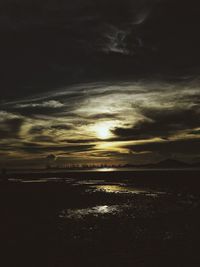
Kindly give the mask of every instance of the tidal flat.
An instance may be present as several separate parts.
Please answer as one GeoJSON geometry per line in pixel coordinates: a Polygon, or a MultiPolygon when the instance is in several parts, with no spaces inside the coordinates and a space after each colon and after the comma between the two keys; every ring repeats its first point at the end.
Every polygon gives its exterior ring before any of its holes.
{"type": "Polygon", "coordinates": [[[133,266],[140,267],[172,266],[195,267],[200,266],[199,246],[200,242],[200,210],[199,171],[162,171],[118,172],[113,172],[41,173],[26,173],[10,174],[8,181],[0,183],[0,204],[1,218],[0,223],[1,249],[3,266],[16,267],[46,267],[113,266],[133,266]]]}

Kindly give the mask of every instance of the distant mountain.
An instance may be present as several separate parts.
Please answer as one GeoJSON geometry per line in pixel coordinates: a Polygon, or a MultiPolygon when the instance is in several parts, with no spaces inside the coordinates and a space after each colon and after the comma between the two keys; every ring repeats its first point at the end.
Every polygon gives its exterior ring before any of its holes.
{"type": "Polygon", "coordinates": [[[200,163],[195,164],[191,164],[176,160],[172,159],[167,159],[162,161],[161,161],[157,163],[148,164],[142,165],[128,165],[128,164],[123,167],[127,167],[142,168],[173,168],[171,169],[180,168],[200,168],[200,163]]]}
{"type": "Polygon", "coordinates": [[[187,168],[192,167],[192,165],[184,162],[172,159],[168,159],[164,160],[160,162],[159,162],[153,166],[164,168],[187,168]]]}

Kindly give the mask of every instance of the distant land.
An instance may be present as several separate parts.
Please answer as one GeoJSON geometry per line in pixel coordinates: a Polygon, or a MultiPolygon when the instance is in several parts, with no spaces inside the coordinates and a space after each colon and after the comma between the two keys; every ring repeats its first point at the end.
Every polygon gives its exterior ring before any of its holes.
{"type": "Polygon", "coordinates": [[[137,165],[127,164],[122,167],[140,168],[156,168],[161,169],[166,168],[170,168],[174,169],[179,168],[200,168],[200,163],[194,163],[192,164],[180,161],[173,159],[168,159],[161,161],[157,163],[147,164],[141,165],[137,165]]]}
{"type": "Polygon", "coordinates": [[[30,172],[28,173],[37,172],[46,172],[46,173],[59,171],[57,172],[80,171],[97,171],[103,169],[109,169],[115,171],[119,170],[136,169],[156,169],[160,170],[169,169],[200,169],[200,162],[194,163],[188,163],[173,159],[167,159],[156,163],[136,165],[136,164],[113,165],[108,165],[104,164],[100,165],[71,165],[66,167],[58,166],[46,166],[46,168],[32,169],[33,168],[25,169],[13,169],[15,168],[5,169],[3,168],[0,173],[0,174],[4,176],[4,174],[12,172],[30,172]]]}

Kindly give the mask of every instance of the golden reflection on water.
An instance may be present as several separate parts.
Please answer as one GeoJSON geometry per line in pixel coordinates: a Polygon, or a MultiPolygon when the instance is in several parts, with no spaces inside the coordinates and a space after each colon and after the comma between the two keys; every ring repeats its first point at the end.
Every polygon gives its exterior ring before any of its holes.
{"type": "Polygon", "coordinates": [[[98,185],[94,187],[99,191],[103,191],[107,193],[133,193],[137,194],[142,193],[147,193],[147,191],[145,190],[135,188],[131,187],[122,186],[118,185],[98,185]]]}
{"type": "Polygon", "coordinates": [[[101,215],[109,215],[113,214],[113,215],[118,213],[121,211],[121,207],[118,205],[110,205],[112,206],[105,205],[101,205],[99,206],[91,207],[80,209],[71,209],[63,210],[59,216],[60,218],[77,219],[82,219],[87,216],[90,215],[97,217],[101,215]]]}
{"type": "Polygon", "coordinates": [[[100,172],[113,172],[118,170],[116,168],[106,167],[104,168],[99,168],[95,169],[95,171],[100,172]]]}

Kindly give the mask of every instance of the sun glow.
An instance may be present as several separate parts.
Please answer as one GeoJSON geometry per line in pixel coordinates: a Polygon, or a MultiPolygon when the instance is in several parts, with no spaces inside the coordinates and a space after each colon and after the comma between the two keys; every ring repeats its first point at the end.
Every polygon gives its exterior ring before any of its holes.
{"type": "Polygon", "coordinates": [[[111,133],[108,126],[104,125],[100,126],[97,126],[95,130],[96,130],[96,134],[98,138],[103,139],[108,139],[111,135],[111,133]]]}

